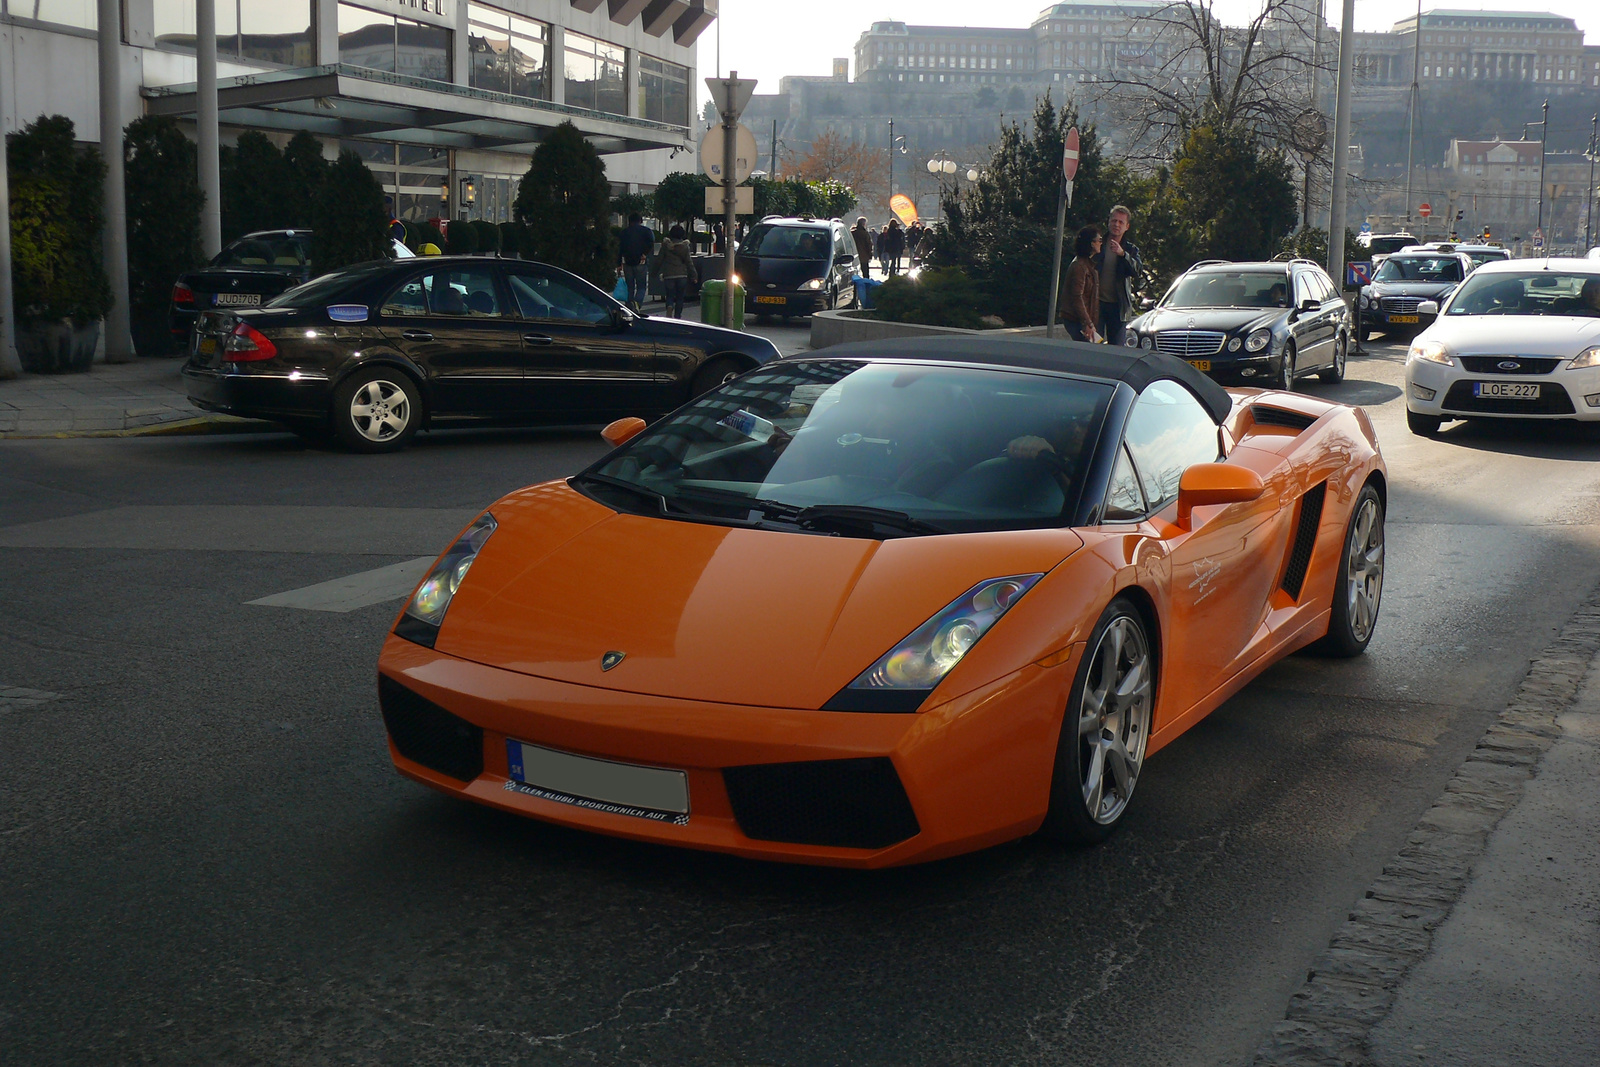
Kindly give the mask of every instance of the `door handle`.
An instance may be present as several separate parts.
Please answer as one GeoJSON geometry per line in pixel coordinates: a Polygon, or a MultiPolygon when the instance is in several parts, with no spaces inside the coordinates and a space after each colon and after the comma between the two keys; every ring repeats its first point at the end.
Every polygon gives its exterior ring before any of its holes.
{"type": "Polygon", "coordinates": [[[541,346],[547,346],[553,344],[553,339],[550,335],[530,334],[524,334],[523,341],[530,345],[541,346]]]}
{"type": "Polygon", "coordinates": [[[402,337],[408,340],[422,342],[434,340],[433,333],[424,330],[409,329],[402,331],[402,337]]]}

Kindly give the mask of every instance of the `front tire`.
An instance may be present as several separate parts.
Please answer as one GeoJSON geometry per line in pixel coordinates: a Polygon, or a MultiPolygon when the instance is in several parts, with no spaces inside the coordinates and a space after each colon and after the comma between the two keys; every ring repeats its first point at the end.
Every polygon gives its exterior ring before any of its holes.
{"type": "Polygon", "coordinates": [[[1433,437],[1437,435],[1443,421],[1441,417],[1416,413],[1408,410],[1406,416],[1408,428],[1414,434],[1426,437],[1433,437]]]}
{"type": "Polygon", "coordinates": [[[422,413],[418,388],[406,374],[391,368],[375,368],[355,373],[335,390],[331,421],[334,432],[342,444],[354,451],[372,453],[397,451],[406,445],[419,427],[422,413]]]}
{"type": "Polygon", "coordinates": [[[1155,660],[1142,616],[1130,601],[1120,596],[1108,605],[1093,630],[1080,663],[1064,717],[1056,755],[1049,809],[1040,833],[1052,839],[1072,844],[1093,844],[1105,840],[1121,822],[1141,772],[1152,716],[1155,687],[1155,660]]]}
{"type": "Polygon", "coordinates": [[[724,357],[714,359],[703,365],[695,375],[692,384],[692,396],[697,397],[721,385],[742,373],[743,367],[734,359],[724,357]]]}
{"type": "Polygon", "coordinates": [[[1385,559],[1384,532],[1385,507],[1381,496],[1369,483],[1361,491],[1351,511],[1338,572],[1328,634],[1315,646],[1318,652],[1337,657],[1354,657],[1364,652],[1374,632],[1380,608],[1385,559]]]}
{"type": "Polygon", "coordinates": [[[1335,358],[1332,366],[1320,372],[1319,377],[1322,382],[1329,384],[1336,384],[1344,380],[1346,371],[1349,341],[1347,335],[1341,333],[1335,339],[1335,358]]]}
{"type": "Polygon", "coordinates": [[[1292,343],[1287,343],[1280,358],[1280,368],[1274,387],[1282,391],[1293,391],[1296,374],[1296,353],[1292,343]]]}

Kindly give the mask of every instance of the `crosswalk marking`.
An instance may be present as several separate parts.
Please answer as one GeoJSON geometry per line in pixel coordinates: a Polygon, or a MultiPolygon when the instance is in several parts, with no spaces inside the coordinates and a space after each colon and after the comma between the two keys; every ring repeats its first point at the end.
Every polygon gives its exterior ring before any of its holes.
{"type": "Polygon", "coordinates": [[[434,557],[426,556],[350,575],[298,589],[271,595],[247,602],[252,605],[343,613],[407,596],[426,572],[434,557]]]}

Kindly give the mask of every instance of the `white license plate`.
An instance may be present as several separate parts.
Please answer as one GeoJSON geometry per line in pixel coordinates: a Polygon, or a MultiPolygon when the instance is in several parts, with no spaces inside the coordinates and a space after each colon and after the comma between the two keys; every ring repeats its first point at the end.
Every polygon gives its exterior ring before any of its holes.
{"type": "Polygon", "coordinates": [[[216,305],[220,307],[257,306],[261,304],[261,295],[253,293],[218,293],[216,297],[216,305]]]}
{"type": "Polygon", "coordinates": [[[507,738],[507,750],[510,779],[508,788],[547,799],[596,810],[682,824],[690,812],[686,773],[680,770],[641,766],[581,756],[507,738]]]}
{"type": "Polygon", "coordinates": [[[1480,398],[1496,398],[1526,400],[1537,400],[1540,396],[1540,384],[1534,384],[1491,382],[1474,382],[1473,395],[1480,398]]]}

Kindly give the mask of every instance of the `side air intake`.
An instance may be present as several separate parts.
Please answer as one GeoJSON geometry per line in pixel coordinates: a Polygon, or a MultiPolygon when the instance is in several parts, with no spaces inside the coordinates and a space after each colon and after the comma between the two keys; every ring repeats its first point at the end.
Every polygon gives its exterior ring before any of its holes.
{"type": "Polygon", "coordinates": [[[1323,510],[1326,492],[1326,482],[1315,486],[1304,495],[1301,502],[1298,524],[1294,536],[1287,567],[1280,587],[1293,598],[1298,601],[1310,563],[1323,510]]]}

